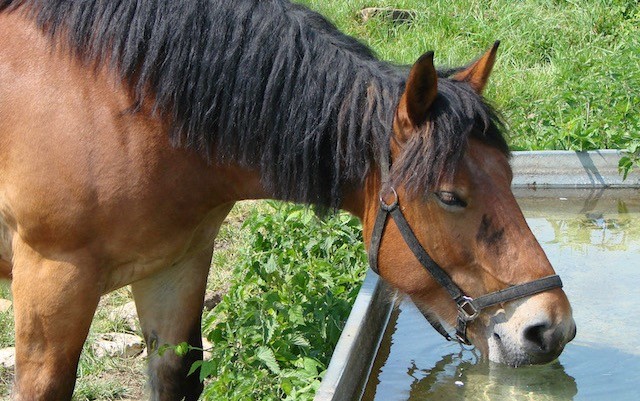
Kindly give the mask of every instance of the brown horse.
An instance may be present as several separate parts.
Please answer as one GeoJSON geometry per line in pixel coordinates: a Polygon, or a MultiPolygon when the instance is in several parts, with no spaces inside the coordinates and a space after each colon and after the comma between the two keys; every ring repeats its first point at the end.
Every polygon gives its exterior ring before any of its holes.
{"type": "MultiPolygon", "coordinates": [[[[282,0],[89,1],[35,0],[0,0],[0,274],[12,278],[17,352],[13,393],[16,400],[66,400],[72,396],[78,359],[100,296],[130,283],[147,344],[152,352],[158,345],[184,342],[201,347],[201,310],[214,239],[234,201],[252,198],[276,198],[348,210],[362,219],[365,240],[370,243],[383,188],[383,200],[395,198],[421,246],[465,294],[474,297],[551,275],[554,271],[528,227],[510,190],[511,171],[498,117],[480,96],[494,63],[496,46],[467,68],[436,72],[431,53],[420,58],[410,70],[378,61],[365,46],[339,32],[320,15],[282,0]]],[[[466,336],[488,359],[513,365],[547,362],[557,357],[576,332],[570,306],[562,289],[556,288],[487,307],[466,323],[466,336]]],[[[383,278],[410,296],[425,313],[447,327],[454,326],[460,310],[422,265],[399,232],[397,220],[388,220],[376,251],[376,266],[383,278]]],[[[196,375],[185,376],[191,364],[203,355],[193,350],[185,358],[149,352],[150,394],[153,400],[196,400],[203,388],[196,375]]]]}

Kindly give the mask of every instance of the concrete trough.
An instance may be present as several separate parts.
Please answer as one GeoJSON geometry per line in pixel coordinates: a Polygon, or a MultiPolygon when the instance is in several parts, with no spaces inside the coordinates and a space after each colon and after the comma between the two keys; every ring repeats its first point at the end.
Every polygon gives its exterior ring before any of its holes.
{"type": "Polygon", "coordinates": [[[618,163],[623,154],[617,150],[598,150],[585,152],[563,151],[532,151],[514,152],[511,163],[514,174],[512,186],[516,189],[547,189],[560,188],[564,189],[607,188],[640,188],[640,173],[636,171],[630,173],[624,181],[618,170],[618,163]]]}
{"type": "MultiPolygon", "coordinates": [[[[624,181],[618,170],[618,162],[622,156],[622,152],[615,150],[599,150],[584,152],[562,151],[533,151],[513,152],[511,163],[514,174],[512,185],[516,197],[528,197],[535,203],[535,198],[562,197],[585,197],[591,201],[601,201],[604,189],[614,189],[637,194],[640,189],[640,170],[632,171],[624,181]]],[[[335,350],[327,371],[320,387],[315,396],[314,401],[356,401],[360,400],[393,308],[395,303],[395,292],[374,273],[369,270],[335,350]]]]}

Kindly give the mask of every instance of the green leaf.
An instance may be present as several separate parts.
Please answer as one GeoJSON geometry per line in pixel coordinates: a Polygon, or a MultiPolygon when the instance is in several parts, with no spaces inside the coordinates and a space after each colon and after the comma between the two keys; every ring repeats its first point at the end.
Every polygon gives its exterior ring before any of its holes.
{"type": "Polygon", "coordinates": [[[298,333],[294,335],[293,335],[291,339],[292,343],[298,346],[307,347],[311,347],[310,343],[302,334],[298,333]]]}
{"type": "Polygon", "coordinates": [[[216,362],[212,361],[204,361],[201,365],[200,373],[200,377],[199,378],[202,383],[206,378],[211,376],[218,370],[218,366],[216,362]]]}
{"type": "Polygon", "coordinates": [[[302,306],[298,305],[294,305],[289,309],[288,314],[288,318],[291,323],[297,325],[302,324],[305,322],[303,309],[302,310],[302,306]]]}
{"type": "Polygon", "coordinates": [[[281,371],[277,361],[276,360],[274,352],[269,348],[265,346],[260,346],[256,353],[256,357],[268,367],[272,372],[277,374],[281,371]]]}
{"type": "Polygon", "coordinates": [[[625,181],[632,167],[632,161],[630,157],[628,156],[624,156],[619,159],[618,169],[621,174],[622,174],[623,178],[625,181]]]}
{"type": "Polygon", "coordinates": [[[218,343],[223,341],[224,340],[223,331],[221,328],[216,328],[210,331],[208,335],[208,340],[212,342],[213,343],[218,343]]]}
{"type": "Polygon", "coordinates": [[[291,395],[293,391],[293,385],[290,379],[286,378],[283,378],[281,382],[281,387],[285,393],[287,395],[291,395]]]}
{"type": "Polygon", "coordinates": [[[197,361],[195,361],[190,368],[187,375],[189,376],[193,374],[195,371],[199,369],[204,362],[205,361],[199,360],[197,361]]]}
{"type": "Polygon", "coordinates": [[[278,264],[274,255],[275,254],[270,254],[269,258],[265,264],[264,265],[264,271],[269,274],[274,272],[278,270],[278,264]]]}
{"type": "Polygon", "coordinates": [[[309,373],[315,375],[317,375],[318,371],[318,367],[319,367],[323,366],[316,360],[311,358],[305,357],[303,361],[304,370],[309,373]]]}

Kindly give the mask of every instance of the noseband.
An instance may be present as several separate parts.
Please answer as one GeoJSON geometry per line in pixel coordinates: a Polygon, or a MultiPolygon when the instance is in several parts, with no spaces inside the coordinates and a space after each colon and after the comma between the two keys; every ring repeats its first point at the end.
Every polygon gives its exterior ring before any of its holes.
{"type": "Polygon", "coordinates": [[[389,188],[390,192],[395,197],[391,203],[385,202],[382,191],[380,197],[380,208],[373,228],[368,256],[371,269],[379,275],[378,256],[383,233],[389,216],[393,219],[405,242],[418,260],[442,288],[446,290],[457,305],[458,314],[455,338],[447,332],[439,321],[428,314],[424,314],[429,323],[448,341],[455,341],[467,345],[472,345],[467,337],[467,325],[478,317],[483,309],[493,306],[540,293],[549,290],[562,287],[562,281],[558,275],[552,275],[529,282],[508,287],[504,289],[474,298],[468,296],[457,286],[446,272],[430,257],[417,238],[403,214],[399,205],[398,195],[394,188],[388,185],[389,164],[384,157],[381,164],[383,188],[389,188]]]}

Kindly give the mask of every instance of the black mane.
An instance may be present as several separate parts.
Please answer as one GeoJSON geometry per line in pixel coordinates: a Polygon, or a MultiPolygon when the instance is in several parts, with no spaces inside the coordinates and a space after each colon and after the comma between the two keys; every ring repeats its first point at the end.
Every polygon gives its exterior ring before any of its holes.
{"type": "MultiPolygon", "coordinates": [[[[0,11],[24,8],[42,29],[56,40],[65,40],[84,61],[97,66],[107,65],[135,90],[135,110],[141,107],[143,99],[152,98],[154,111],[168,117],[172,123],[171,138],[175,144],[196,149],[209,159],[214,154],[217,162],[235,161],[252,168],[260,169],[265,185],[280,198],[338,208],[344,186],[361,185],[380,153],[388,150],[394,112],[404,86],[407,71],[377,60],[367,47],[340,32],[319,14],[284,0],[126,0],[92,1],[56,0],[0,0],[0,11]]],[[[442,79],[438,82],[440,94],[432,111],[433,130],[412,142],[394,170],[400,180],[427,190],[432,187],[436,179],[463,155],[468,134],[479,137],[508,153],[497,118],[491,109],[465,85],[442,79]]]]}

